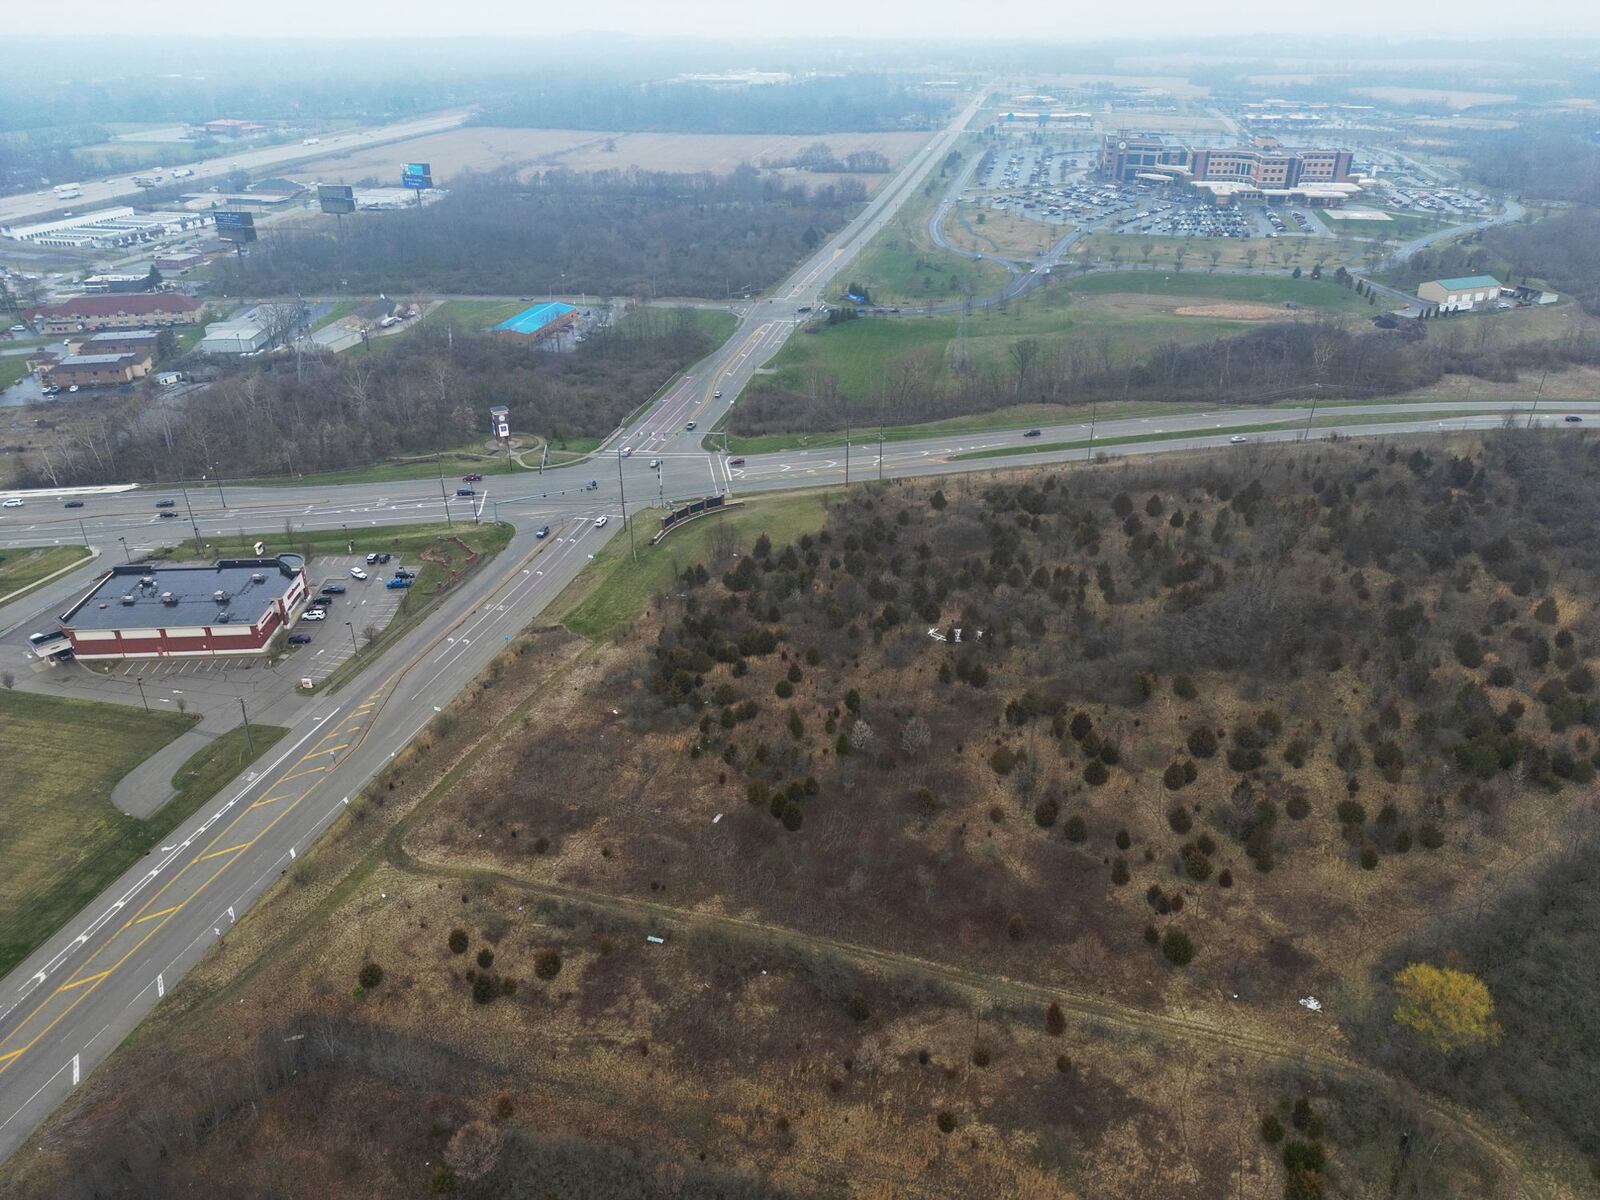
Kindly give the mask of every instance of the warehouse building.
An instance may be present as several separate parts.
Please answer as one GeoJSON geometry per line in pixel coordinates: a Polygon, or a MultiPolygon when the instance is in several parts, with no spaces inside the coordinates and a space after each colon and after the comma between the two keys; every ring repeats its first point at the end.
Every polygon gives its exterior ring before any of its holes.
{"type": "Polygon", "coordinates": [[[59,335],[115,329],[140,329],[199,324],[205,306],[198,299],[171,293],[82,296],[32,310],[28,315],[29,324],[41,335],[59,335]]]}
{"type": "Polygon", "coordinates": [[[45,379],[48,384],[60,387],[82,387],[113,386],[131,383],[146,376],[152,368],[152,358],[148,352],[127,352],[120,353],[68,354],[46,368],[45,379]]]}
{"type": "Polygon", "coordinates": [[[212,323],[206,327],[205,335],[198,348],[202,353],[210,355],[247,354],[258,352],[267,346],[269,339],[267,331],[251,320],[232,320],[212,323]]]}
{"type": "Polygon", "coordinates": [[[1426,281],[1418,287],[1417,294],[1420,299],[1447,311],[1469,311],[1479,306],[1497,304],[1502,297],[1502,285],[1495,277],[1485,275],[1426,281]]]}
{"type": "Polygon", "coordinates": [[[293,553],[271,558],[222,560],[212,565],[177,565],[128,564],[115,566],[58,620],[77,657],[85,659],[152,658],[258,654],[266,652],[274,634],[289,625],[308,597],[304,559],[293,553]]]}
{"type": "Polygon", "coordinates": [[[65,341],[70,354],[109,354],[142,353],[154,360],[158,351],[160,332],[152,329],[122,330],[69,336],[65,341]]]}

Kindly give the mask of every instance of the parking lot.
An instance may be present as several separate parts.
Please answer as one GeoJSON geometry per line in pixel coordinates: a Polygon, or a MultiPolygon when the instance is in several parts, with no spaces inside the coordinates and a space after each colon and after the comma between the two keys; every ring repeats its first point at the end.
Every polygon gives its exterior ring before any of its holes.
{"type": "Polygon", "coordinates": [[[390,623],[406,591],[386,588],[385,583],[403,563],[397,558],[386,564],[367,564],[361,556],[336,555],[318,558],[311,566],[308,582],[313,597],[326,585],[344,586],[346,592],[332,596],[325,619],[318,621],[299,620],[290,633],[312,638],[309,644],[291,646],[281,668],[299,678],[322,682],[390,623]],[[365,582],[351,577],[350,568],[357,567],[370,574],[365,582]]]}

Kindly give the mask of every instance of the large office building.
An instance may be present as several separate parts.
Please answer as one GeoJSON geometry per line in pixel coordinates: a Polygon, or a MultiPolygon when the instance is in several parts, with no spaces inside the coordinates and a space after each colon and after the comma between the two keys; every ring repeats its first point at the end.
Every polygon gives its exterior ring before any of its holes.
{"type": "Polygon", "coordinates": [[[154,658],[258,654],[266,652],[273,636],[297,616],[308,596],[304,559],[288,553],[272,558],[221,560],[211,565],[124,564],[115,566],[58,619],[76,657],[84,659],[154,658]]]}
{"type": "Polygon", "coordinates": [[[1123,131],[1103,137],[1099,171],[1104,177],[1121,182],[1139,181],[1186,184],[1210,193],[1218,201],[1237,198],[1261,198],[1269,200],[1299,200],[1314,204],[1338,204],[1361,189],[1352,182],[1352,152],[1347,149],[1289,149],[1270,138],[1256,138],[1249,147],[1199,148],[1168,142],[1161,135],[1123,131]]]}
{"type": "Polygon", "coordinates": [[[41,335],[62,335],[116,329],[143,329],[196,324],[201,320],[204,306],[200,300],[174,293],[81,296],[32,310],[28,315],[29,324],[41,335]]]}

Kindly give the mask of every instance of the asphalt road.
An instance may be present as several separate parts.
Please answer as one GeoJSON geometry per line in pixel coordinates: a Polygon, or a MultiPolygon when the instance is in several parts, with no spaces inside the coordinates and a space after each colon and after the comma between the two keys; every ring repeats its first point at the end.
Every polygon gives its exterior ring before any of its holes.
{"type": "MultiPolygon", "coordinates": [[[[105,561],[173,542],[180,534],[348,527],[499,516],[519,530],[506,551],[368,667],[343,695],[303,699],[281,719],[292,731],[272,756],[226,790],[0,983],[0,1158],[9,1154],[293,862],[393,756],[577,575],[622,522],[595,527],[594,517],[658,501],[842,483],[877,476],[933,475],[1086,458],[1088,430],[1076,422],[1043,428],[1037,440],[1009,431],[886,443],[817,448],[748,456],[740,466],[701,448],[700,439],[795,328],[797,308],[811,302],[948,152],[977,102],[927,145],[852,224],[816,252],[767,301],[750,304],[731,340],[689,371],[588,461],[534,475],[489,478],[472,498],[454,497],[455,481],[137,489],[83,496],[84,508],[65,510],[61,493],[31,493],[22,508],[0,509],[0,547],[89,540],[105,561]],[[153,504],[167,495],[179,500],[178,518],[161,519],[153,504]],[[533,531],[548,522],[553,535],[539,541],[533,531]],[[983,457],[1020,448],[1021,456],[983,457]]],[[[1267,453],[1267,443],[1303,436],[1306,410],[1272,409],[1100,421],[1094,431],[1096,455],[1226,445],[1238,425],[1281,422],[1237,449],[1242,454],[1267,453]]],[[[1393,433],[1497,426],[1510,404],[1487,402],[1333,408],[1355,422],[1340,433],[1393,433]]],[[[97,572],[87,567],[0,611],[0,653],[12,653],[19,638],[97,572]]],[[[1548,422],[1578,411],[1600,421],[1600,404],[1548,403],[1541,411],[1548,422]]]]}
{"type": "MultiPolygon", "coordinates": [[[[319,136],[319,144],[307,147],[300,142],[226,155],[211,159],[159,168],[166,180],[172,181],[172,170],[187,167],[195,172],[192,177],[174,181],[198,191],[239,168],[253,172],[326,156],[330,154],[446,131],[464,123],[472,113],[466,110],[432,115],[398,123],[319,136]]],[[[45,218],[49,214],[66,210],[79,212],[145,195],[146,191],[133,183],[133,173],[113,175],[100,180],[81,180],[82,196],[65,201],[55,196],[50,188],[0,199],[0,224],[10,224],[45,218]]],[[[135,173],[154,173],[157,167],[135,173]]]]}

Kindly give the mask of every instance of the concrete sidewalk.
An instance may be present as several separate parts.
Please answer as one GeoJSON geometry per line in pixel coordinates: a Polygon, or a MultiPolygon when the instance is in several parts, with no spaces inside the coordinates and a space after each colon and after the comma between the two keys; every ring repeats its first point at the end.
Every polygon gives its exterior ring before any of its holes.
{"type": "Polygon", "coordinates": [[[117,783],[110,798],[115,808],[128,815],[142,819],[152,816],[177,794],[171,780],[188,759],[238,723],[227,724],[225,717],[215,714],[202,719],[201,723],[144,760],[117,783]]]}

